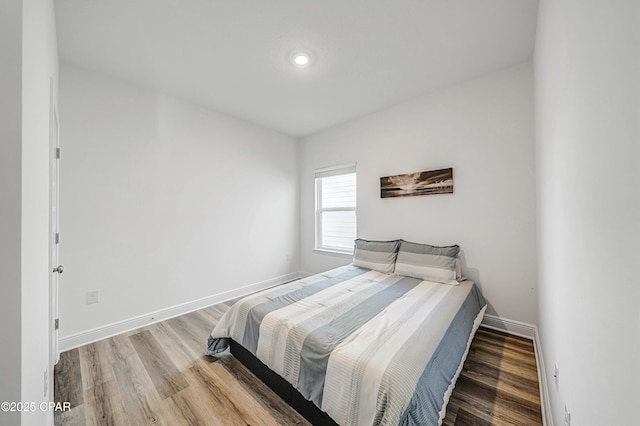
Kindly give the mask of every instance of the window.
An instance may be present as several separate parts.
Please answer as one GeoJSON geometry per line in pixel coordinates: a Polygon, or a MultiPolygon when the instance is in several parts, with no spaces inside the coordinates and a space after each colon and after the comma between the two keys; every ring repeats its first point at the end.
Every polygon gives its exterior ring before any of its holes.
{"type": "Polygon", "coordinates": [[[356,228],[356,163],[315,170],[316,210],[316,240],[315,249],[324,251],[353,254],[354,240],[357,234],[356,228]]]}

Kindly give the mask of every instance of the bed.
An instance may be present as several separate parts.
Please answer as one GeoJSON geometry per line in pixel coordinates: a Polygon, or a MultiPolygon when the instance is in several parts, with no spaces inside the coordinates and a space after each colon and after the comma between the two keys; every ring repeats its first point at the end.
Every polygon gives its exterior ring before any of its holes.
{"type": "MultiPolygon", "coordinates": [[[[426,278],[420,267],[422,252],[402,257],[401,240],[386,242],[361,241],[359,251],[357,239],[353,264],[335,269],[250,295],[235,303],[215,327],[208,341],[208,354],[213,356],[231,347],[235,356],[314,424],[365,425],[441,425],[448,401],[467,354],[469,346],[486,308],[485,300],[475,284],[458,276],[455,270],[457,250],[449,251],[447,256],[435,255],[436,270],[447,263],[448,276],[433,270],[434,254],[428,254],[430,265],[426,278]]],[[[412,247],[405,244],[405,250],[424,251],[423,246],[412,247]]]]}

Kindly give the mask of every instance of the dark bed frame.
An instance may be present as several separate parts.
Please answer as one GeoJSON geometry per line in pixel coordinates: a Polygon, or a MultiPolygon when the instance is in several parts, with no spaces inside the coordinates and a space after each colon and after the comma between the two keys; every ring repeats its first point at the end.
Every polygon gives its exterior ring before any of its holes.
{"type": "Polygon", "coordinates": [[[235,341],[231,340],[230,345],[231,354],[272,390],[313,425],[332,426],[339,426],[336,422],[328,416],[328,414],[322,411],[313,403],[305,398],[288,382],[269,368],[245,348],[235,341]]]}

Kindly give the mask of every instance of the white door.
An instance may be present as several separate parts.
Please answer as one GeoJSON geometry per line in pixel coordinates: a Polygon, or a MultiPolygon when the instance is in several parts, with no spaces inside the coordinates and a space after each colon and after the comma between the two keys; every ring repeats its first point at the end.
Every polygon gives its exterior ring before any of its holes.
{"type": "Polygon", "coordinates": [[[60,156],[59,137],[59,126],[57,110],[57,105],[53,80],[51,80],[50,89],[50,155],[51,159],[50,174],[50,228],[51,232],[50,239],[50,329],[51,333],[50,358],[50,365],[57,364],[60,358],[58,343],[58,291],[59,277],[64,268],[59,264],[59,244],[60,240],[59,227],[59,160],[60,156]]]}

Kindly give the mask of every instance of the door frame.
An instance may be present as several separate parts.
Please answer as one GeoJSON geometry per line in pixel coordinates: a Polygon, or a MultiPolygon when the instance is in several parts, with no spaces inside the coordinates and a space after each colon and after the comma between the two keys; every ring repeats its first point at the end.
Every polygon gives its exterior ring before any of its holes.
{"type": "MultiPolygon", "coordinates": [[[[50,121],[49,125],[50,159],[50,175],[49,179],[50,193],[49,208],[50,226],[49,241],[50,253],[49,260],[49,316],[50,346],[49,350],[50,370],[60,359],[59,347],[58,328],[55,323],[58,318],[58,299],[59,273],[53,271],[59,264],[59,125],[56,90],[53,77],[50,77],[50,121]]],[[[49,390],[53,391],[53,371],[49,372],[49,390]]]]}

